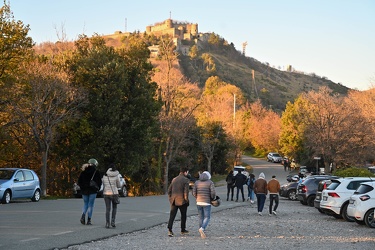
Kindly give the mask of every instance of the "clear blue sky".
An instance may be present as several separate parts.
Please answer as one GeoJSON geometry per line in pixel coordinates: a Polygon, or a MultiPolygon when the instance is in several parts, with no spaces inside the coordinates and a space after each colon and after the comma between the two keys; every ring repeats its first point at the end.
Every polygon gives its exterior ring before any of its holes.
{"type": "Polygon", "coordinates": [[[375,85],[375,0],[234,0],[230,1],[210,0],[169,1],[165,0],[153,1],[149,0],[8,0],[16,19],[30,25],[31,30],[29,34],[36,43],[57,40],[56,32],[61,31],[63,27],[69,41],[75,40],[79,34],[93,35],[95,33],[102,35],[111,34],[118,30],[131,32],[136,31],[145,31],[145,27],[165,20],[170,17],[174,20],[198,23],[199,32],[214,32],[235,45],[237,50],[242,51],[242,43],[247,40],[246,55],[281,69],[290,64],[297,70],[309,73],[314,73],[351,88],[366,90],[375,85]]]}

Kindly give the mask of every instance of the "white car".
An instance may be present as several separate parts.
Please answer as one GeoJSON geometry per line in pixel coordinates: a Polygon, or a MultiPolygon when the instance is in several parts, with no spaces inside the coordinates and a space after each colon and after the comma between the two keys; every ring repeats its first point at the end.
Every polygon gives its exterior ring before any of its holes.
{"type": "Polygon", "coordinates": [[[272,163],[276,162],[281,163],[283,159],[280,154],[272,152],[271,152],[269,153],[268,153],[267,157],[267,161],[274,162],[272,163]]]}
{"type": "Polygon", "coordinates": [[[375,220],[374,216],[375,202],[375,182],[366,182],[361,184],[359,188],[354,192],[349,201],[349,205],[347,209],[348,215],[354,217],[356,222],[360,224],[365,224],[371,228],[375,228],[375,220]]]}
{"type": "Polygon", "coordinates": [[[249,173],[248,172],[244,166],[234,166],[233,172],[233,176],[236,176],[239,170],[240,172],[241,170],[241,173],[245,175],[247,179],[249,177],[249,173]]]}
{"type": "Polygon", "coordinates": [[[375,180],[368,177],[347,177],[345,178],[341,178],[332,180],[332,182],[326,189],[322,191],[322,196],[320,204],[320,208],[323,212],[336,218],[343,218],[347,221],[354,222],[354,217],[347,215],[347,209],[349,202],[350,198],[358,187],[359,187],[361,183],[375,180]]]}

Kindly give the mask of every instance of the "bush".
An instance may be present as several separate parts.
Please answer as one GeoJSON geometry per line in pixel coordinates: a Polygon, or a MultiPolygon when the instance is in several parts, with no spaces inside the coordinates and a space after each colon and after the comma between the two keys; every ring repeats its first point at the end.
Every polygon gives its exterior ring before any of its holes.
{"type": "Polygon", "coordinates": [[[342,177],[375,177],[375,174],[372,173],[368,170],[363,168],[361,168],[349,167],[351,168],[339,169],[333,172],[333,176],[334,175],[342,177]]]}

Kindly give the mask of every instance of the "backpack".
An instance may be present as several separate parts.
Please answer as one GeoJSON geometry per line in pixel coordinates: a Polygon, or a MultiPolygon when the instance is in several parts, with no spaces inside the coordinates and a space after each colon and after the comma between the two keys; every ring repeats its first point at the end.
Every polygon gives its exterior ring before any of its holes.
{"type": "Polygon", "coordinates": [[[250,177],[247,179],[247,183],[246,183],[252,190],[254,187],[254,179],[253,181],[250,177]]]}
{"type": "Polygon", "coordinates": [[[227,184],[229,185],[233,185],[235,182],[235,177],[233,176],[228,176],[227,180],[227,184]]]}

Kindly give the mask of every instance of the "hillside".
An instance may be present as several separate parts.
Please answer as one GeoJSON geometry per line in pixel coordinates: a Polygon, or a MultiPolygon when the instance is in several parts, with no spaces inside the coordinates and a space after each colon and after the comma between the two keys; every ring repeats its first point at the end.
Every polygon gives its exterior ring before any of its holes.
{"type": "Polygon", "coordinates": [[[270,107],[277,111],[285,110],[285,106],[288,101],[293,101],[300,93],[312,90],[317,90],[322,86],[327,86],[332,89],[334,93],[346,95],[349,89],[343,85],[335,83],[325,78],[314,75],[307,75],[302,73],[282,71],[271,67],[256,60],[256,59],[244,56],[231,45],[213,46],[207,43],[203,43],[199,49],[199,54],[207,53],[211,56],[216,65],[216,71],[210,73],[205,70],[203,59],[192,60],[187,56],[180,56],[180,65],[184,75],[194,82],[199,83],[199,86],[203,87],[206,80],[212,75],[216,75],[226,82],[240,87],[249,100],[253,101],[259,98],[264,106],[270,107]],[[254,70],[254,81],[252,78],[252,70],[254,70]]]}

